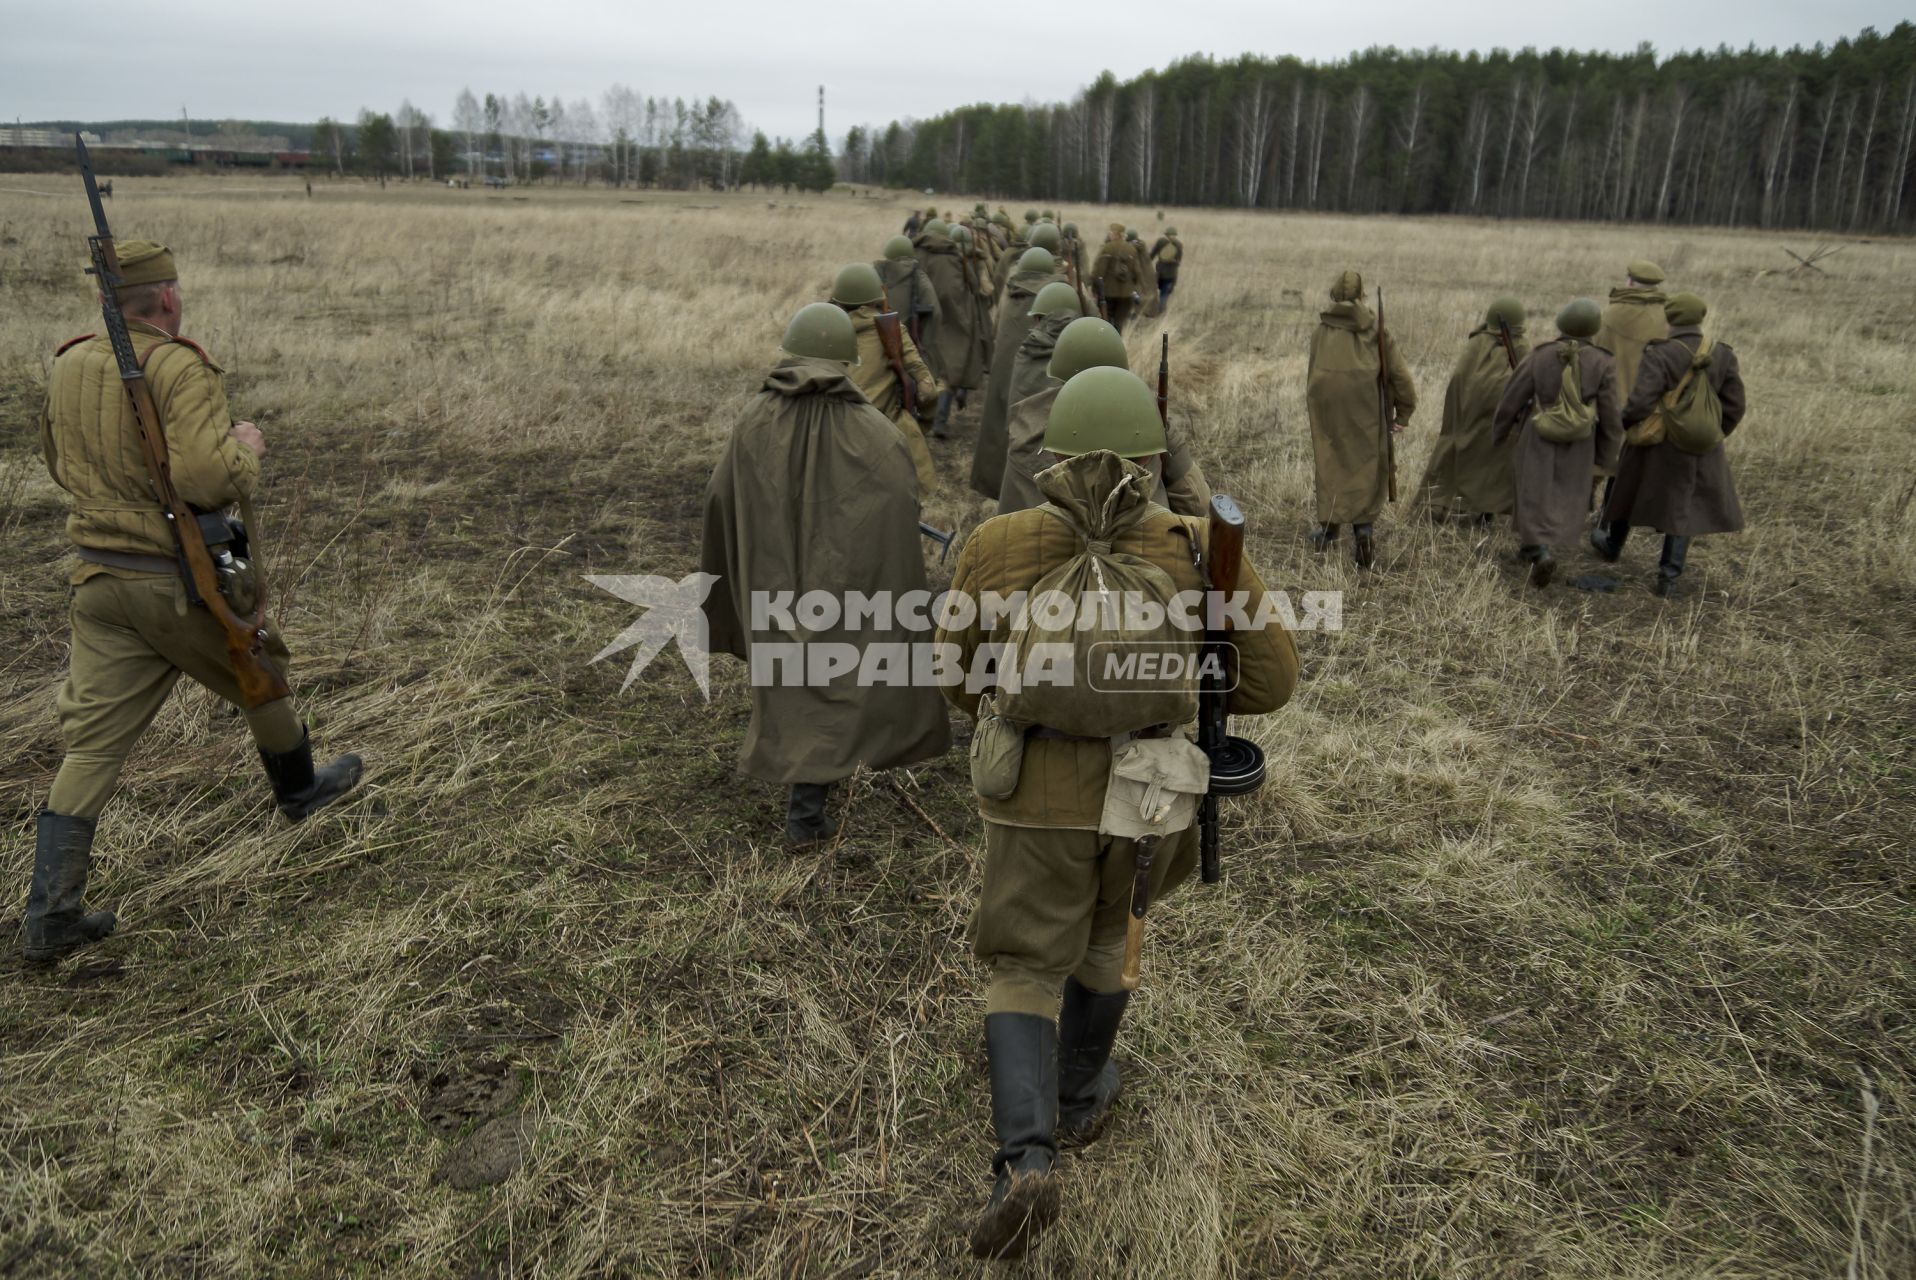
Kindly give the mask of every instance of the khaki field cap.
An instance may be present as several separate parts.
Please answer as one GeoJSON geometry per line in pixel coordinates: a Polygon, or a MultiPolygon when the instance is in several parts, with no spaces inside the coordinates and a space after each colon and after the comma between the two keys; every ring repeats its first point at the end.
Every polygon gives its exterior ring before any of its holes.
{"type": "Polygon", "coordinates": [[[1106,449],[1126,458],[1142,458],[1164,453],[1167,447],[1163,424],[1157,412],[1154,392],[1140,379],[1125,369],[1101,366],[1085,370],[1070,378],[1059,392],[1048,418],[1042,448],[1060,456],[1073,456],[1106,449]]]}
{"type": "Polygon", "coordinates": [[[1353,302],[1362,300],[1364,293],[1363,279],[1360,272],[1353,270],[1346,270],[1339,275],[1331,287],[1329,297],[1334,302],[1353,302]]]}
{"type": "Polygon", "coordinates": [[[1601,327],[1602,319],[1601,309],[1595,301],[1587,298],[1579,298],[1568,303],[1559,313],[1556,319],[1556,326],[1562,336],[1577,339],[1589,339],[1594,337],[1601,327]]]}
{"type": "Polygon", "coordinates": [[[1663,304],[1666,319],[1672,326],[1685,327],[1700,325],[1708,312],[1707,304],[1696,293],[1682,292],[1671,297],[1663,304]]]}
{"type": "Polygon", "coordinates": [[[1123,223],[1114,222],[1109,224],[1108,228],[1109,234],[1122,238],[1125,231],[1125,227],[1123,223]]]}
{"type": "Polygon", "coordinates": [[[858,362],[856,334],[849,316],[838,306],[828,303],[812,303],[800,309],[788,325],[781,346],[789,356],[831,359],[849,365],[858,362]]]}
{"type": "Polygon", "coordinates": [[[1636,260],[1629,263],[1626,268],[1629,277],[1645,285],[1655,285],[1665,282],[1665,272],[1656,264],[1647,260],[1636,260]]]}
{"type": "Polygon", "coordinates": [[[168,248],[154,242],[142,240],[118,240],[116,244],[120,269],[120,286],[145,285],[177,280],[177,273],[173,256],[168,248]]]}

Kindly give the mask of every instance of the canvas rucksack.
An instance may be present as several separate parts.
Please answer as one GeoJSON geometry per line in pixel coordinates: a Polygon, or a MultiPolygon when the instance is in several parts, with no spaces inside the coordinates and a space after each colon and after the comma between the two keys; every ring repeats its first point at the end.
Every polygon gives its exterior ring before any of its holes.
{"type": "Polygon", "coordinates": [[[1660,402],[1659,409],[1664,422],[1666,439],[1678,450],[1696,456],[1707,455],[1721,446],[1724,441],[1722,404],[1706,372],[1712,363],[1712,342],[1706,338],[1700,344],[1684,377],[1660,402]]]}
{"type": "Polygon", "coordinates": [[[1156,258],[1160,264],[1176,266],[1181,260],[1181,248],[1176,241],[1166,240],[1157,253],[1156,258]]]}
{"type": "MultiPolygon", "coordinates": [[[[1035,582],[1012,623],[1002,662],[997,710],[1006,719],[1086,738],[1113,737],[1153,726],[1183,724],[1196,715],[1201,632],[1184,631],[1175,623],[1177,587],[1165,569],[1144,558],[1112,550],[1112,542],[1156,509],[1150,501],[1127,501],[1122,488],[1108,498],[1088,528],[1080,525],[1071,514],[1050,502],[1038,508],[1072,528],[1080,543],[1078,552],[1035,582]],[[1032,655],[1047,655],[1059,679],[1015,684],[1017,677],[1030,678],[1032,655]],[[1048,592],[1072,603],[1071,616],[1045,606],[1048,592]],[[1160,605],[1155,626],[1148,608],[1126,612],[1132,601],[1160,605]]],[[[1126,483],[1144,483],[1134,475],[1126,483]]]]}
{"type": "Polygon", "coordinates": [[[1594,404],[1584,399],[1578,367],[1579,344],[1569,340],[1560,347],[1559,354],[1563,364],[1559,394],[1553,403],[1539,408],[1532,420],[1532,427],[1540,438],[1553,444],[1571,444],[1587,439],[1594,433],[1597,415],[1594,404]]]}

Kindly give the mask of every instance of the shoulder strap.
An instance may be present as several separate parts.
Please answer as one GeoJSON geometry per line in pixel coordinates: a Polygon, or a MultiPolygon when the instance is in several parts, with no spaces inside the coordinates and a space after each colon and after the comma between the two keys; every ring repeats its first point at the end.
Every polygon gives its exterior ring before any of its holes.
{"type": "Polygon", "coordinates": [[[63,354],[68,350],[79,344],[90,340],[97,336],[95,333],[87,333],[69,339],[56,348],[55,356],[63,354]]]}

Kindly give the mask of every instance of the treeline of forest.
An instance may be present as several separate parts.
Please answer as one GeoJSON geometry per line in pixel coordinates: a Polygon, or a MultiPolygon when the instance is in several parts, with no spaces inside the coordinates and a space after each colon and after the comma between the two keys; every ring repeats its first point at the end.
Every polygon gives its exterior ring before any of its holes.
{"type": "Polygon", "coordinates": [[[978,105],[847,136],[840,167],[848,179],[1034,199],[1284,209],[1907,230],[1916,219],[1909,164],[1916,138],[1916,25],[1903,21],[1886,35],[1871,29],[1827,47],[1682,53],[1661,61],[1647,43],[1631,54],[1519,51],[1482,54],[1374,48],[1332,65],[1247,56],[1228,63],[1195,56],[1120,83],[1108,71],[1066,105],[978,105]]]}

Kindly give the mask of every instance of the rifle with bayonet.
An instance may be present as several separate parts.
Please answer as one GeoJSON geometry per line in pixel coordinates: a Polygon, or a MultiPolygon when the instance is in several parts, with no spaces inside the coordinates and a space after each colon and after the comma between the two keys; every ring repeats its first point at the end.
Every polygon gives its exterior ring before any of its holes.
{"type": "Polygon", "coordinates": [[[1397,469],[1393,428],[1394,422],[1394,408],[1389,376],[1388,337],[1385,322],[1384,298],[1381,287],[1378,291],[1377,321],[1379,364],[1377,379],[1377,399],[1387,470],[1388,500],[1393,503],[1398,500],[1397,469]]]}
{"type": "Polygon", "coordinates": [[[198,513],[182,499],[172,481],[164,426],[130,336],[118,296],[121,279],[118,255],[84,140],[76,133],[77,154],[96,230],[88,239],[92,267],[88,271],[98,283],[103,318],[123,387],[133,407],[140,447],[153,489],[172,535],[189,601],[207,609],[221,627],[243,707],[250,710],[290,695],[289,686],[266,654],[266,583],[263,569],[255,563],[254,609],[249,619],[235,614],[221,588],[221,568],[233,573],[238,564],[229,551],[221,554],[230,564],[217,565],[202,533],[198,513]]]}
{"type": "Polygon", "coordinates": [[[915,416],[917,404],[916,381],[909,376],[904,360],[902,331],[899,313],[882,309],[874,317],[875,327],[885,358],[897,381],[903,409],[906,414],[915,416]]]}

